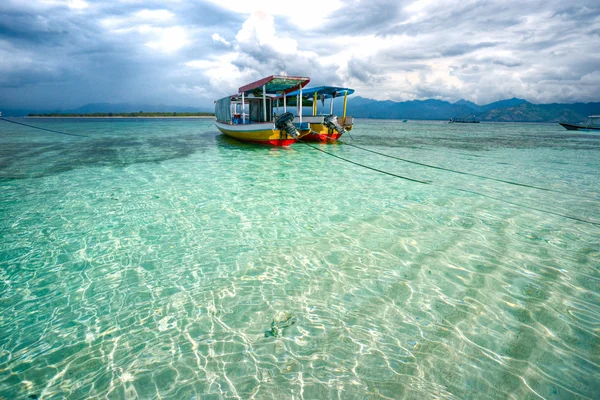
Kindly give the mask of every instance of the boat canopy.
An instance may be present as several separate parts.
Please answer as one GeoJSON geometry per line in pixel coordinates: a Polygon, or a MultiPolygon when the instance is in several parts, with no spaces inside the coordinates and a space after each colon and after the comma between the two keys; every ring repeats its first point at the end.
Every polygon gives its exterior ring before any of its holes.
{"type": "Polygon", "coordinates": [[[273,75],[243,86],[239,88],[239,93],[243,93],[247,94],[254,93],[262,96],[262,89],[264,85],[266,94],[279,94],[282,92],[287,93],[291,91],[297,90],[307,85],[310,80],[308,77],[284,76],[273,75]]]}
{"type": "MultiPolygon", "coordinates": [[[[302,96],[306,99],[313,99],[316,93],[318,99],[324,98],[326,99],[334,97],[333,98],[343,95],[347,90],[347,94],[350,95],[356,91],[353,89],[340,87],[326,86],[319,86],[321,87],[307,88],[302,89],[302,96]]],[[[286,94],[287,97],[295,96],[299,94],[298,90],[291,92],[286,94]]]]}

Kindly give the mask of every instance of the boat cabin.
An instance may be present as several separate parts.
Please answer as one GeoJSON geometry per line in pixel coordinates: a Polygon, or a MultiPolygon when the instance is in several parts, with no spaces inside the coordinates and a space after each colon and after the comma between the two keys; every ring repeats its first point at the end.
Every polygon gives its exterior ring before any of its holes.
{"type": "MultiPolygon", "coordinates": [[[[274,119],[273,110],[278,96],[283,96],[289,92],[298,90],[302,93],[302,89],[311,79],[307,77],[277,76],[271,76],[238,88],[240,93],[220,99],[215,102],[215,113],[217,122],[229,124],[241,125],[263,123],[267,123],[274,124],[274,119]]],[[[283,107],[284,113],[288,111],[284,96],[283,107]]],[[[302,122],[302,115],[300,110],[300,122],[302,122]]]]}
{"type": "Polygon", "coordinates": [[[587,126],[600,127],[600,115],[590,115],[592,116],[588,116],[587,126]]]}

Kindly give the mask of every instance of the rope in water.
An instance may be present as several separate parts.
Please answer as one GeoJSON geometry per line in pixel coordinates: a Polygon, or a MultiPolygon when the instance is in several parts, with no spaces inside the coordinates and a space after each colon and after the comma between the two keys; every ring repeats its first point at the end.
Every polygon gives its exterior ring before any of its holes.
{"type": "Polygon", "coordinates": [[[552,192],[570,196],[575,196],[579,198],[584,198],[596,201],[600,201],[600,199],[579,194],[569,193],[547,188],[500,179],[467,172],[460,171],[419,162],[398,157],[372,150],[350,143],[340,141],[340,143],[349,146],[386,157],[413,164],[431,168],[455,173],[463,175],[473,176],[478,178],[500,182],[512,185],[530,188],[539,190],[552,192]]]}
{"type": "Polygon", "coordinates": [[[402,179],[422,184],[432,184],[429,182],[423,181],[407,177],[370,167],[336,155],[332,153],[326,151],[301,140],[299,141],[303,143],[310,147],[327,154],[331,156],[342,160],[355,165],[368,169],[381,173],[402,179]]]}
{"type": "Polygon", "coordinates": [[[304,141],[299,140],[304,144],[314,149],[331,156],[355,165],[384,174],[417,183],[435,186],[446,189],[456,190],[481,196],[518,207],[556,216],[596,226],[600,226],[600,222],[591,221],[555,212],[524,205],[484,194],[470,190],[450,187],[419,180],[377,169],[339,156],[310,144],[304,141]]]}
{"type": "Polygon", "coordinates": [[[32,128],[50,132],[66,135],[80,137],[89,137],[89,136],[77,134],[62,132],[54,130],[38,127],[31,125],[26,124],[10,120],[0,116],[0,120],[4,120],[4,121],[32,128]]]}

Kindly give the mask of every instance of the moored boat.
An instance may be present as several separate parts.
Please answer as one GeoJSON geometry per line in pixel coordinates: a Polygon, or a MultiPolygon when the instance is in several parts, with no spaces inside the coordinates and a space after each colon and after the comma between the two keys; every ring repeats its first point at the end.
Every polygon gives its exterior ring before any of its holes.
{"type": "Polygon", "coordinates": [[[588,116],[588,120],[583,124],[571,124],[560,122],[559,124],[565,128],[565,129],[570,130],[587,131],[600,130],[600,115],[591,115],[593,116],[588,116]]]}
{"type": "Polygon", "coordinates": [[[480,121],[475,119],[469,118],[450,118],[449,123],[480,123],[480,121]]]}
{"type": "Polygon", "coordinates": [[[311,88],[305,88],[301,91],[294,91],[287,94],[286,97],[289,104],[298,105],[300,97],[303,106],[307,105],[312,107],[312,116],[304,116],[303,121],[310,123],[310,133],[302,137],[302,141],[316,141],[321,142],[336,141],[346,132],[352,130],[353,127],[354,117],[346,115],[347,97],[355,92],[355,89],[329,86],[322,86],[311,88]],[[333,113],[334,99],[343,95],[344,96],[342,117],[339,117],[333,113]],[[325,114],[317,115],[317,107],[319,99],[324,107],[326,99],[329,99],[329,114],[325,114]]]}
{"type": "Polygon", "coordinates": [[[215,102],[216,126],[223,134],[242,141],[277,146],[288,146],[310,132],[309,124],[302,121],[301,111],[298,117],[298,122],[294,122],[295,116],[286,110],[286,105],[284,101],[284,113],[278,116],[273,115],[273,104],[276,96],[284,96],[288,93],[297,90],[301,93],[304,86],[311,80],[307,77],[280,76],[274,75],[240,87],[237,94],[220,99],[215,102]]]}

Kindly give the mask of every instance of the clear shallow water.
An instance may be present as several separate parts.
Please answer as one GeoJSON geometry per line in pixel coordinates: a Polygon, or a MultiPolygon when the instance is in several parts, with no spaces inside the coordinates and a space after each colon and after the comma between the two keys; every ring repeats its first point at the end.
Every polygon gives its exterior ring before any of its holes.
{"type": "Polygon", "coordinates": [[[286,150],[254,146],[229,140],[218,133],[208,120],[23,120],[39,127],[90,136],[80,139],[0,122],[0,398],[162,398],[166,399],[243,398],[499,398],[597,398],[600,388],[600,226],[567,218],[600,222],[600,135],[568,132],[557,125],[500,124],[450,125],[438,122],[358,121],[347,142],[393,156],[445,168],[552,190],[534,189],[399,161],[344,145],[316,145],[322,150],[381,170],[430,183],[420,184],[357,167],[299,143],[286,150]]]}

